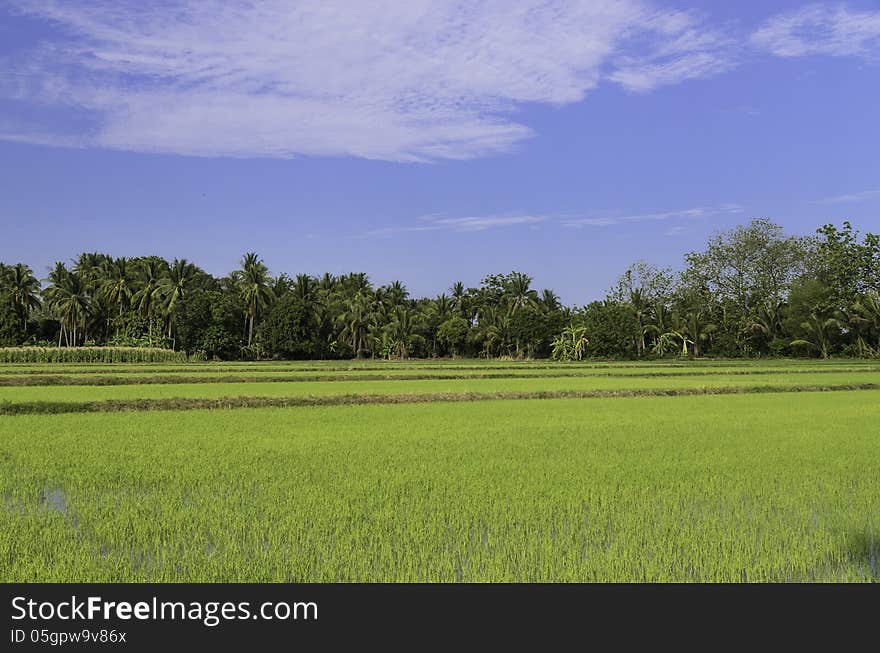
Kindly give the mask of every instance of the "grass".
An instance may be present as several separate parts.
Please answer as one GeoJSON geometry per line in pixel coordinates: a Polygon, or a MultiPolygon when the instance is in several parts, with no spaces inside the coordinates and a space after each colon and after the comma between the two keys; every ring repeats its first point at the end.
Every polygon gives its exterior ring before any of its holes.
{"type": "Polygon", "coordinates": [[[815,581],[880,581],[880,366],[877,361],[834,360],[604,362],[458,361],[315,361],[264,363],[4,364],[0,373],[0,581],[815,581]]]}
{"type": "Polygon", "coordinates": [[[813,366],[768,366],[759,368],[721,367],[698,368],[694,367],[671,368],[658,366],[611,368],[565,367],[478,368],[415,366],[409,368],[334,370],[265,369],[258,371],[249,369],[220,371],[212,369],[176,370],[168,371],[107,369],[86,372],[66,371],[52,373],[52,368],[25,372],[0,372],[0,386],[77,385],[126,385],[151,384],[339,381],[372,380],[408,380],[544,377],[603,377],[607,376],[648,377],[728,375],[747,375],[862,372],[880,372],[880,365],[867,365],[851,366],[826,364],[813,366]]]}
{"type": "Polygon", "coordinates": [[[454,404],[381,405],[114,414],[17,416],[0,419],[0,579],[15,581],[878,581],[880,557],[880,404],[876,390],[827,393],[487,402],[454,404]]]}
{"type": "Polygon", "coordinates": [[[156,384],[101,386],[14,386],[0,387],[0,402],[87,402],[114,400],[163,399],[213,399],[233,397],[299,397],[341,395],[386,395],[468,393],[543,392],[608,390],[613,391],[667,390],[746,387],[751,388],[783,388],[789,385],[826,387],[838,385],[880,384],[880,372],[839,372],[824,371],[815,373],[738,375],[717,374],[713,375],[640,377],[620,376],[590,376],[530,377],[525,375],[506,378],[490,378],[411,380],[327,381],[156,384]]]}

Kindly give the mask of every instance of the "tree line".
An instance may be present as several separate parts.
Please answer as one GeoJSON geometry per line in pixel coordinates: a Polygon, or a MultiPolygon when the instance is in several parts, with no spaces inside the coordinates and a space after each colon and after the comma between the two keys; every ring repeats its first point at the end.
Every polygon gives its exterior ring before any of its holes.
{"type": "Polygon", "coordinates": [[[688,253],[679,272],[638,261],[629,267],[603,299],[581,306],[564,306],[552,290],[536,291],[529,276],[521,272],[489,275],[475,288],[457,282],[435,298],[412,298],[401,281],[375,286],[366,274],[274,276],[256,253],[245,253],[237,270],[217,279],[186,259],[166,260],[156,256],[117,258],[101,253],[82,253],[68,264],[58,261],[41,281],[25,263],[0,264],[0,346],[32,345],[66,347],[89,345],[167,347],[201,358],[239,359],[284,358],[316,359],[366,357],[397,358],[450,356],[579,359],[590,358],[647,358],[669,356],[840,356],[880,357],[880,235],[869,233],[862,236],[848,223],[821,226],[812,237],[790,236],[770,220],[759,219],[713,236],[702,251],[688,253]]]}

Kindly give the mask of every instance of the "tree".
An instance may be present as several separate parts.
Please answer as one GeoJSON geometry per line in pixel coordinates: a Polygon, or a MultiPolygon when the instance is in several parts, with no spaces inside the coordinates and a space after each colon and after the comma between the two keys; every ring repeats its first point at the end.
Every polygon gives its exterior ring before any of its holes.
{"type": "Polygon", "coordinates": [[[590,356],[605,358],[632,358],[637,354],[633,345],[638,332],[638,325],[628,307],[609,299],[592,302],[577,313],[578,323],[585,327],[588,340],[587,350],[590,356]]]}
{"type": "Polygon", "coordinates": [[[102,271],[103,280],[101,283],[99,292],[109,303],[117,306],[119,314],[127,307],[133,294],[134,272],[127,258],[121,257],[116,259],[105,262],[102,271]]]}
{"type": "Polygon", "coordinates": [[[458,315],[454,315],[442,322],[437,329],[437,339],[442,344],[455,356],[462,354],[466,345],[470,329],[470,325],[468,321],[458,315]]]}
{"type": "Polygon", "coordinates": [[[348,345],[354,356],[361,359],[367,351],[367,336],[370,319],[370,297],[363,292],[357,292],[352,298],[345,301],[338,318],[341,328],[339,334],[339,339],[348,345]]]}
{"type": "Polygon", "coordinates": [[[669,270],[657,268],[642,260],[631,265],[618,280],[610,295],[613,301],[626,303],[631,311],[637,326],[635,335],[636,355],[641,356],[647,349],[646,336],[655,330],[652,324],[652,312],[658,304],[664,304],[672,289],[672,275],[669,270]]]}
{"type": "Polygon", "coordinates": [[[80,326],[84,325],[90,313],[91,302],[86,285],[79,274],[73,273],[67,275],[60,280],[53,296],[53,310],[60,320],[62,327],[62,333],[66,333],[66,345],[75,347],[78,343],[78,333],[80,326]]]}
{"type": "Polygon", "coordinates": [[[163,288],[163,282],[167,277],[169,270],[166,262],[153,257],[140,261],[137,267],[137,276],[140,287],[132,296],[132,303],[139,315],[148,322],[148,335],[151,346],[153,338],[151,317],[156,309],[157,305],[161,303],[163,288]]]}
{"type": "Polygon", "coordinates": [[[4,273],[3,285],[15,312],[21,323],[23,332],[27,332],[27,322],[32,310],[38,309],[41,303],[40,296],[40,283],[33,273],[31,268],[21,263],[6,267],[4,273]]]}
{"type": "Polygon", "coordinates": [[[248,330],[247,345],[251,345],[253,341],[254,326],[257,319],[270,304],[274,298],[274,294],[270,284],[269,270],[254,251],[245,254],[241,262],[242,266],[240,281],[240,291],[246,307],[246,314],[248,321],[248,330]]]}
{"type": "Polygon", "coordinates": [[[759,308],[769,302],[782,303],[794,282],[805,273],[810,243],[807,239],[785,236],[780,226],[766,219],[756,219],[745,225],[741,225],[732,230],[715,235],[704,252],[692,252],[686,256],[687,268],[683,276],[690,280],[689,285],[701,287],[721,310],[719,329],[731,337],[742,355],[747,353],[748,342],[740,337],[749,335],[747,327],[759,308]]]}
{"type": "Polygon", "coordinates": [[[196,266],[185,259],[174,259],[168,271],[167,276],[161,279],[159,293],[161,300],[161,307],[167,326],[167,335],[172,341],[172,347],[176,347],[176,337],[174,329],[178,306],[186,297],[194,283],[199,270],[196,266]]]}
{"type": "Polygon", "coordinates": [[[235,359],[240,356],[243,343],[239,327],[243,314],[240,306],[236,305],[232,295],[219,291],[195,289],[181,298],[177,306],[176,321],[177,345],[190,354],[202,352],[209,358],[235,359]]]}
{"type": "Polygon", "coordinates": [[[20,318],[15,309],[11,298],[5,290],[0,289],[0,346],[4,347],[11,346],[16,346],[22,343],[25,339],[26,335],[21,323],[20,318]]]}

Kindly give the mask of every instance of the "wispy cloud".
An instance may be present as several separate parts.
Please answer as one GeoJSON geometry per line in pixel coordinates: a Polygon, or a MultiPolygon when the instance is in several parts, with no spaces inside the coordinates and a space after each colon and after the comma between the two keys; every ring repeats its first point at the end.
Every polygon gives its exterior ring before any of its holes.
{"type": "Polygon", "coordinates": [[[639,92],[649,91],[660,86],[679,83],[686,80],[710,77],[728,71],[737,65],[737,40],[719,30],[708,27],[688,12],[668,12],[655,14],[649,21],[650,29],[638,33],[633,37],[635,51],[622,52],[615,61],[616,69],[609,74],[609,79],[620,84],[629,90],[639,92]]]}
{"type": "MultiPolygon", "coordinates": [[[[438,214],[425,215],[418,218],[411,224],[386,227],[369,230],[360,235],[361,238],[388,237],[400,234],[436,231],[469,232],[478,232],[490,229],[527,225],[531,228],[536,228],[540,222],[574,228],[593,227],[604,227],[630,223],[671,220],[676,219],[697,219],[714,215],[742,213],[744,209],[739,204],[727,203],[714,206],[692,208],[672,211],[612,216],[575,217],[570,214],[512,214],[462,217],[444,217],[438,214]]],[[[670,231],[678,228],[671,226],[670,231]]]]}
{"type": "Polygon", "coordinates": [[[127,0],[7,0],[7,5],[54,26],[51,39],[0,59],[0,99],[10,100],[17,110],[0,115],[0,140],[189,155],[242,157],[349,156],[395,161],[465,159],[508,152],[534,132],[517,118],[520,106],[535,103],[559,106],[579,102],[604,81],[638,92],[724,73],[758,52],[781,56],[813,54],[875,56],[880,46],[880,12],[817,5],[772,17],[753,33],[746,26],[714,25],[697,12],[660,8],[650,0],[491,0],[468,3],[457,0],[298,0],[165,0],[156,3],[127,0]]]}
{"type": "Polygon", "coordinates": [[[418,220],[419,224],[381,228],[367,231],[361,237],[387,237],[402,233],[433,231],[445,230],[459,232],[472,232],[483,231],[494,228],[521,225],[533,225],[548,220],[547,216],[538,215],[474,216],[470,217],[444,218],[433,215],[420,217],[418,220]]]}
{"type": "Polygon", "coordinates": [[[570,218],[563,220],[563,226],[578,228],[587,227],[601,227],[626,223],[661,221],[679,218],[700,218],[714,215],[742,213],[744,209],[738,204],[728,203],[715,206],[703,207],[696,207],[682,210],[648,213],[617,216],[570,218]]]}
{"type": "Polygon", "coordinates": [[[813,4],[797,10],[770,18],[751,37],[752,44],[777,56],[792,57],[812,55],[880,57],[880,11],[859,11],[844,5],[834,6],[813,4]]]}
{"type": "Polygon", "coordinates": [[[471,4],[452,0],[372,1],[322,0],[250,2],[227,0],[180,0],[159,3],[118,0],[12,0],[21,12],[53,22],[62,36],[0,66],[17,74],[0,74],[0,96],[40,105],[74,109],[87,118],[88,126],[65,131],[32,117],[5,132],[7,138],[187,155],[249,157],[289,157],[299,155],[341,155],[399,161],[464,159],[508,151],[533,131],[513,118],[522,102],[561,105],[580,101],[604,79],[641,91],[726,70],[729,38],[709,28],[691,13],[657,9],[644,0],[493,0],[471,4]]]}
{"type": "Polygon", "coordinates": [[[863,191],[850,194],[846,194],[820,199],[811,203],[815,204],[833,204],[856,203],[876,199],[880,199],[880,189],[863,191]]]}

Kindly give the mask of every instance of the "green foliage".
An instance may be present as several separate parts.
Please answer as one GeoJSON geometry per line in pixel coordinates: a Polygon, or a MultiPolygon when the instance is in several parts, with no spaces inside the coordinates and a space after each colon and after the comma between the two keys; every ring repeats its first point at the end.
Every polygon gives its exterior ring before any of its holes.
{"type": "Polygon", "coordinates": [[[12,347],[0,348],[0,363],[157,363],[184,362],[188,359],[183,352],[177,352],[167,349],[140,347],[84,347],[75,348],[57,347],[12,347]]]}
{"type": "Polygon", "coordinates": [[[586,329],[586,335],[588,342],[586,349],[590,356],[600,358],[631,358],[636,355],[632,345],[639,336],[639,326],[633,314],[626,305],[608,300],[591,303],[582,309],[578,314],[579,323],[586,329]]]}
{"type": "Polygon", "coordinates": [[[294,293],[288,293],[273,307],[257,330],[256,338],[270,357],[293,359],[315,358],[319,355],[314,337],[316,331],[313,317],[302,298],[294,293]]]}
{"type": "Polygon", "coordinates": [[[437,339],[452,355],[461,355],[466,345],[470,328],[468,321],[459,316],[453,316],[441,323],[437,330],[437,339]]]}
{"type": "Polygon", "coordinates": [[[21,344],[24,340],[26,336],[19,316],[9,295],[4,292],[0,292],[0,347],[7,347],[21,344]]]}
{"type": "Polygon", "coordinates": [[[232,297],[227,293],[197,289],[180,298],[176,310],[175,320],[178,346],[188,353],[202,352],[208,358],[234,359],[240,357],[244,343],[241,333],[243,313],[232,297]]]}
{"type": "Polygon", "coordinates": [[[533,277],[519,271],[487,275],[476,288],[457,282],[436,298],[413,298],[400,280],[376,287],[365,273],[320,276],[273,274],[254,251],[243,255],[240,268],[217,280],[183,258],[169,262],[158,257],[116,258],[95,252],[79,254],[70,267],[59,261],[50,269],[44,291],[27,265],[0,266],[0,342],[15,344],[49,341],[62,348],[86,345],[167,346],[212,358],[406,359],[413,357],[465,356],[516,360],[549,357],[647,358],[655,356],[738,357],[793,355],[824,357],[841,356],[880,357],[880,299],[880,235],[860,235],[846,222],[841,228],[825,224],[814,238],[792,237],[767,219],[759,219],[711,237],[704,250],[689,253],[679,274],[639,261],[628,267],[604,299],[575,311],[563,305],[553,290],[532,288],[533,277]],[[571,324],[586,327],[586,344],[578,355],[569,345],[571,324]]]}

